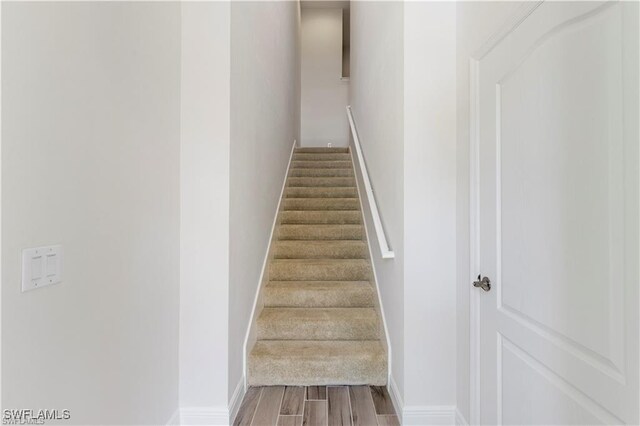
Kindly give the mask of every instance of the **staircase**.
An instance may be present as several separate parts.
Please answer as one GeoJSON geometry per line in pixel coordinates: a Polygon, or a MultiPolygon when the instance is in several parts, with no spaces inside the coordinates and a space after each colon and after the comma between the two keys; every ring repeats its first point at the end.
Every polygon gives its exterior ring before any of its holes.
{"type": "Polygon", "coordinates": [[[294,153],[288,177],[268,271],[268,281],[263,291],[263,308],[256,322],[257,340],[248,358],[248,381],[250,385],[298,385],[359,384],[384,385],[387,381],[387,356],[381,341],[381,320],[375,307],[377,298],[372,279],[371,265],[349,148],[297,148],[294,153]]]}

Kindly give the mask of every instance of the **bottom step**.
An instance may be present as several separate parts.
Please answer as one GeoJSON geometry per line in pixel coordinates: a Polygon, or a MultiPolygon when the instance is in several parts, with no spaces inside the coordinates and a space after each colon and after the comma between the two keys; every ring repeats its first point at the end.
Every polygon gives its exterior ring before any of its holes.
{"type": "Polygon", "coordinates": [[[338,384],[343,385],[387,385],[387,364],[385,350],[379,340],[343,341],[297,341],[261,340],[256,342],[249,356],[248,369],[248,383],[253,386],[276,385],[301,385],[310,386],[338,384]]]}

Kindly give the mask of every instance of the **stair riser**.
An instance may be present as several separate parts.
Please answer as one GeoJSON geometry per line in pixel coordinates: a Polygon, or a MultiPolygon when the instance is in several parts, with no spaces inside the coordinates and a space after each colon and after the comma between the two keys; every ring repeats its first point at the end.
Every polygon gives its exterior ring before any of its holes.
{"type": "Polygon", "coordinates": [[[385,358],[374,355],[341,359],[330,358],[323,360],[314,360],[278,358],[257,361],[250,357],[248,365],[249,385],[254,386],[284,385],[297,386],[344,385],[366,385],[383,386],[387,384],[387,366],[385,358]]]}
{"type": "Polygon", "coordinates": [[[289,188],[294,187],[356,187],[355,178],[344,177],[346,178],[338,177],[289,177],[287,184],[289,188]]]}
{"type": "Polygon", "coordinates": [[[361,224],[361,216],[359,211],[282,211],[281,224],[361,224]]]}
{"type": "MultiPolygon", "coordinates": [[[[359,317],[338,317],[329,315],[325,317],[312,320],[292,320],[287,317],[265,317],[261,315],[257,322],[257,339],[262,340],[373,340],[379,338],[379,325],[375,315],[359,317]]],[[[350,311],[357,309],[353,307],[350,311]]]]}
{"type": "Polygon", "coordinates": [[[372,307],[374,302],[374,293],[370,284],[366,283],[346,288],[339,285],[330,285],[322,286],[301,284],[295,287],[283,287],[267,285],[265,289],[264,300],[265,307],[297,307],[318,308],[341,307],[372,307]]]}
{"type": "Polygon", "coordinates": [[[303,168],[293,169],[292,167],[290,174],[291,177],[348,177],[353,176],[353,169],[349,168],[350,169],[311,169],[303,168]]]}
{"type": "Polygon", "coordinates": [[[341,169],[351,169],[351,161],[292,161],[292,168],[318,168],[341,169]]]}
{"type": "Polygon", "coordinates": [[[322,258],[333,259],[366,259],[368,252],[365,242],[346,242],[340,241],[330,244],[307,244],[303,241],[277,241],[274,246],[274,257],[277,259],[318,259],[322,258]]]}
{"type": "Polygon", "coordinates": [[[281,240],[362,240],[364,236],[363,226],[359,225],[280,225],[278,232],[278,238],[281,240]]]}
{"type": "Polygon", "coordinates": [[[305,199],[285,198],[283,206],[284,210],[348,210],[359,211],[359,203],[358,199],[341,198],[339,199],[305,199]]]}
{"type": "Polygon", "coordinates": [[[334,148],[314,147],[308,147],[304,148],[296,148],[294,153],[348,153],[350,149],[346,148],[334,148]]]}
{"type": "Polygon", "coordinates": [[[337,187],[329,188],[331,187],[322,188],[300,187],[290,187],[286,189],[285,197],[290,198],[356,198],[358,195],[355,187],[337,187]]]}
{"type": "Polygon", "coordinates": [[[370,280],[371,274],[370,268],[367,263],[361,264],[344,263],[340,264],[324,264],[316,265],[289,263],[284,264],[277,261],[270,263],[269,276],[269,280],[290,281],[307,281],[311,280],[324,281],[328,281],[332,280],[339,281],[365,281],[370,280]]]}
{"type": "Polygon", "coordinates": [[[296,161],[350,161],[351,157],[349,153],[294,153],[293,160],[296,161]]]}

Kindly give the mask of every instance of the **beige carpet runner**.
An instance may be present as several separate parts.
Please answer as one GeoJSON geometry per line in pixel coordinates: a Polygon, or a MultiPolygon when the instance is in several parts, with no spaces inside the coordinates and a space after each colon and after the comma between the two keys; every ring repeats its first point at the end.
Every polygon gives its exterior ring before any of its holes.
{"type": "Polygon", "coordinates": [[[295,150],[288,177],[268,271],[268,280],[264,292],[264,306],[257,320],[257,341],[250,353],[248,364],[249,385],[298,385],[359,384],[384,385],[387,381],[387,356],[381,341],[381,320],[374,306],[376,296],[351,157],[347,148],[299,148],[295,150]]]}

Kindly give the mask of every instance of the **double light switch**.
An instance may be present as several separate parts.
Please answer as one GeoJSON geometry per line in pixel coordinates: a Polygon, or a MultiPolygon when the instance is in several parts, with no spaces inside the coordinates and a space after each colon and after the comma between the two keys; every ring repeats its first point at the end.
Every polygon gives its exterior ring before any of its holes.
{"type": "Polygon", "coordinates": [[[61,245],[50,246],[24,249],[22,253],[22,290],[23,292],[58,283],[61,282],[63,249],[61,245]]]}

